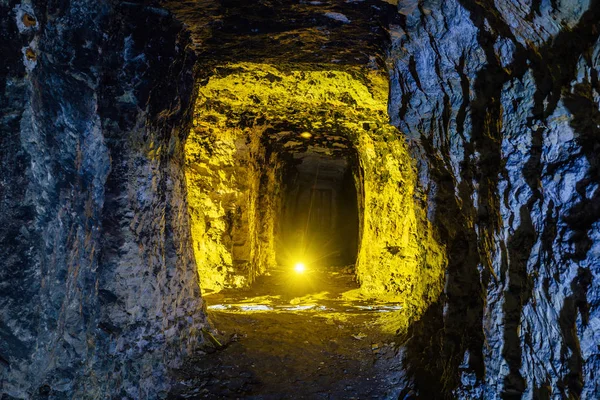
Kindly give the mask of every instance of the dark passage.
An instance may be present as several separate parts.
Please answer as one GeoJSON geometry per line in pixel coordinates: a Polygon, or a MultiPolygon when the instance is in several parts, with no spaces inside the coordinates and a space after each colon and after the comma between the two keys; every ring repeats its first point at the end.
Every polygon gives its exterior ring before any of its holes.
{"type": "MultiPolygon", "coordinates": [[[[245,287],[230,286],[220,291],[204,291],[203,295],[214,330],[203,332],[207,343],[202,353],[191,359],[176,375],[180,383],[171,394],[171,399],[214,399],[231,398],[268,399],[304,399],[397,398],[400,373],[396,356],[396,326],[394,322],[403,311],[402,304],[388,300],[369,298],[362,294],[355,274],[359,237],[358,187],[364,184],[354,180],[358,175],[358,157],[348,142],[330,148],[316,135],[294,132],[284,144],[266,141],[266,154],[277,161],[280,172],[275,189],[268,191],[272,197],[266,204],[280,204],[274,216],[277,266],[271,267],[245,287]]],[[[263,192],[269,180],[262,178],[260,182],[263,192]]]]}
{"type": "Polygon", "coordinates": [[[0,257],[0,400],[125,399],[145,400],[186,399],[431,399],[435,400],[600,399],[600,43],[600,0],[138,0],[132,1],[0,0],[0,257]]]}
{"type": "Polygon", "coordinates": [[[355,265],[358,248],[358,221],[357,194],[349,158],[328,156],[311,153],[295,153],[290,158],[292,164],[283,178],[284,198],[281,219],[281,234],[278,249],[278,263],[283,265],[300,260],[312,266],[342,266],[355,265]]]}

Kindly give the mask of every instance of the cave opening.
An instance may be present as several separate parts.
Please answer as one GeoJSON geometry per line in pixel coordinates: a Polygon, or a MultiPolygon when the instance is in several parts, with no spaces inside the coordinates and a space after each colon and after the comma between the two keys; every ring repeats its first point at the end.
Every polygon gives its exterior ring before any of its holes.
{"type": "MultiPolygon", "coordinates": [[[[234,392],[271,396],[275,398],[295,398],[289,387],[300,387],[309,398],[319,398],[321,387],[338,394],[352,392],[358,397],[398,398],[395,385],[378,382],[377,375],[390,382],[400,379],[399,371],[391,372],[395,350],[394,342],[441,297],[448,258],[427,215],[427,195],[432,189],[419,186],[418,169],[405,137],[391,122],[388,107],[394,100],[389,85],[394,83],[385,59],[389,36],[382,26],[395,20],[389,3],[347,2],[337,12],[317,11],[328,6],[319,2],[286,6],[279,2],[267,5],[271,12],[266,19],[262,7],[241,5],[226,10],[220,23],[191,31],[198,51],[203,57],[192,127],[185,145],[185,169],[191,232],[202,295],[213,330],[203,336],[214,345],[205,349],[211,355],[194,367],[210,376],[215,368],[226,375],[218,379],[240,386],[234,392]],[[271,26],[280,16],[285,24],[271,26]]],[[[231,394],[227,388],[209,383],[204,390],[222,399],[231,394]]],[[[173,3],[175,13],[193,23],[197,18],[183,4],[173,3]]]]}
{"type": "MultiPolygon", "coordinates": [[[[417,183],[416,166],[402,134],[390,124],[387,111],[389,79],[377,69],[360,66],[321,64],[266,64],[245,62],[224,64],[215,68],[200,84],[194,110],[193,124],[185,144],[185,170],[191,233],[201,289],[213,332],[204,332],[210,351],[233,347],[203,361],[203,370],[228,365],[233,372],[256,374],[269,390],[285,392],[282,382],[307,379],[320,369],[328,368],[327,386],[339,386],[347,374],[365,378],[387,365],[364,369],[361,365],[372,358],[373,350],[392,353],[393,349],[364,348],[363,339],[368,336],[375,347],[392,342],[436,300],[442,291],[446,260],[445,251],[436,239],[425,210],[426,196],[417,183]],[[284,362],[286,366],[273,375],[274,362],[284,362]]],[[[369,384],[362,388],[367,392],[380,390],[369,384]]]]}
{"type": "Polygon", "coordinates": [[[359,225],[358,202],[355,181],[356,155],[346,156],[331,156],[314,153],[296,153],[289,156],[291,162],[283,176],[283,202],[280,217],[279,239],[276,252],[279,265],[287,265],[297,262],[303,262],[309,266],[313,265],[346,266],[353,270],[357,258],[359,225]]]}

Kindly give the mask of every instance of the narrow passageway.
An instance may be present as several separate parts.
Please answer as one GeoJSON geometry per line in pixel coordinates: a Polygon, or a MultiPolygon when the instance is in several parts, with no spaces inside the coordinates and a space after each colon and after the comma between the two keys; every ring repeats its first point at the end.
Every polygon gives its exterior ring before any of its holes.
{"type": "Polygon", "coordinates": [[[499,400],[600,400],[600,0],[0,0],[0,400],[352,399],[499,400]]]}
{"type": "Polygon", "coordinates": [[[187,189],[192,238],[203,299],[211,326],[202,332],[204,351],[193,355],[178,371],[178,387],[171,392],[171,398],[330,399],[397,399],[402,378],[399,346],[411,322],[418,318],[441,293],[446,260],[443,249],[436,241],[422,205],[414,163],[400,134],[389,122],[386,107],[388,91],[387,78],[378,71],[359,67],[287,65],[240,63],[219,67],[199,89],[192,128],[185,145],[187,189]]]}
{"type": "Polygon", "coordinates": [[[180,386],[173,394],[173,398],[208,399],[236,398],[257,399],[394,399],[398,397],[399,364],[396,359],[397,338],[394,331],[386,326],[386,321],[402,311],[399,304],[361,300],[356,294],[358,287],[351,268],[328,267],[319,269],[308,268],[301,274],[290,268],[279,268],[260,278],[247,290],[228,290],[205,296],[211,320],[217,328],[213,335],[214,341],[204,349],[210,354],[186,365],[181,372],[180,386]]]}
{"type": "Polygon", "coordinates": [[[356,173],[356,156],[328,156],[306,152],[292,154],[290,165],[282,178],[282,209],[279,216],[280,224],[278,232],[276,251],[278,263],[284,265],[298,262],[307,263],[312,266],[334,265],[355,265],[358,250],[359,216],[357,202],[357,193],[353,177],[356,173]]]}
{"type": "Polygon", "coordinates": [[[351,399],[499,400],[510,399],[600,399],[600,0],[0,0],[0,273],[0,400],[351,399]]]}

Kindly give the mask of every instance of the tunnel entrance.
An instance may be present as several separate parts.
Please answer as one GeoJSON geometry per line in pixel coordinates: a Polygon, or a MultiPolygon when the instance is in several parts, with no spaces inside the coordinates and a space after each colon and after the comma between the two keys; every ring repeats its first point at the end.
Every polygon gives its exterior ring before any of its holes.
{"type": "Polygon", "coordinates": [[[289,157],[291,164],[283,175],[283,201],[280,219],[281,233],[277,251],[278,265],[284,265],[301,260],[311,266],[348,266],[353,268],[357,258],[359,225],[357,194],[355,186],[353,170],[357,168],[355,155],[343,156],[332,156],[309,153],[296,153],[289,157]]]}
{"type": "MultiPolygon", "coordinates": [[[[387,371],[390,358],[378,358],[394,351],[387,346],[441,294],[446,260],[443,250],[437,243],[425,214],[423,193],[418,190],[415,166],[400,132],[387,122],[387,78],[374,69],[332,65],[277,65],[244,63],[219,66],[199,89],[192,129],[185,145],[187,190],[192,237],[203,298],[216,331],[205,333],[214,352],[232,347],[203,362],[200,369],[228,371],[227,382],[243,386],[244,393],[255,393],[252,382],[263,382],[262,394],[269,388],[277,399],[298,381],[313,382],[320,377],[328,382],[305,386],[308,391],[322,387],[335,388],[337,395],[354,393],[364,397],[387,390],[368,376],[376,370],[387,371]],[[359,392],[345,385],[359,378],[362,382],[359,392]]],[[[220,399],[229,396],[220,385],[206,389],[220,399]]]]}
{"type": "Polygon", "coordinates": [[[424,194],[417,186],[416,168],[401,133],[389,123],[387,112],[388,78],[375,69],[336,65],[279,65],[240,63],[216,67],[199,90],[192,129],[185,145],[188,200],[194,249],[203,295],[231,289],[249,288],[259,278],[279,269],[292,269],[298,261],[314,268],[344,266],[358,284],[346,298],[397,304],[403,309],[394,322],[400,331],[421,314],[442,290],[446,258],[443,250],[434,237],[424,209],[424,194]]]}

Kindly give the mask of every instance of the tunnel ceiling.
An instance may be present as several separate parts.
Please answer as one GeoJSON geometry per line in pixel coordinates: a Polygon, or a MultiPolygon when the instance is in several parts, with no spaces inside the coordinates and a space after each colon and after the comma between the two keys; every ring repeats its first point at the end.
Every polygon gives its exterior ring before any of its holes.
{"type": "Polygon", "coordinates": [[[343,70],[292,71],[289,66],[278,68],[268,64],[241,63],[228,65],[215,69],[207,84],[200,88],[195,119],[196,127],[213,134],[234,128],[247,129],[257,126],[265,126],[261,133],[262,139],[273,152],[285,153],[311,152],[339,156],[352,154],[352,143],[358,132],[376,130],[387,123],[387,79],[377,71],[356,67],[347,67],[343,70]]]}
{"type": "Polygon", "coordinates": [[[188,25],[198,54],[205,60],[211,60],[217,65],[226,62],[257,62],[275,64],[281,63],[367,65],[380,62],[387,42],[387,27],[397,23],[398,14],[392,2],[353,0],[321,1],[265,1],[249,2],[241,0],[224,0],[220,1],[167,1],[164,5],[174,13],[177,18],[188,25]]]}
{"type": "Polygon", "coordinates": [[[310,176],[313,180],[316,175],[321,179],[328,180],[341,180],[349,165],[348,160],[344,158],[334,158],[312,154],[295,154],[294,158],[300,161],[296,167],[297,172],[305,176],[310,176]]]}
{"type": "MultiPolygon", "coordinates": [[[[349,132],[356,132],[358,125],[365,130],[377,129],[378,123],[387,122],[387,68],[382,69],[385,49],[389,47],[388,26],[399,23],[394,1],[339,0],[335,1],[268,1],[250,2],[224,0],[220,1],[166,1],[163,5],[188,26],[201,64],[202,88],[199,99],[208,99],[205,108],[217,110],[228,122],[218,121],[223,126],[249,127],[256,124],[267,125],[263,134],[273,151],[290,153],[311,152],[345,157],[353,151],[349,132]],[[359,93],[365,85],[371,93],[359,93]],[[263,81],[271,81],[271,85],[265,85],[263,81]]],[[[206,115],[196,122],[211,125],[217,121],[206,115]]]]}

